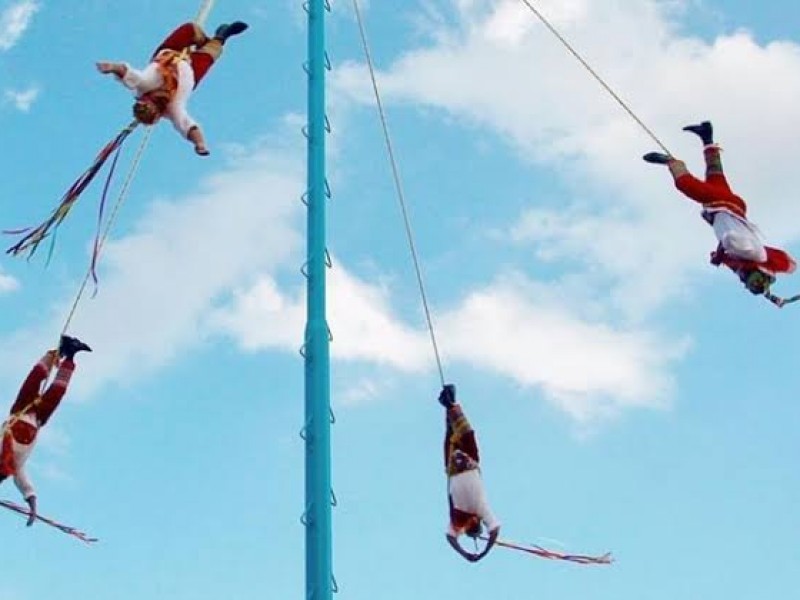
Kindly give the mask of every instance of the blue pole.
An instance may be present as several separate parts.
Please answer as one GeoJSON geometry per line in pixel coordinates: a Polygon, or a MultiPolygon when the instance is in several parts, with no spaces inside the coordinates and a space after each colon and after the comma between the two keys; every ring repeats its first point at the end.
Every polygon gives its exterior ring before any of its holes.
{"type": "Polygon", "coordinates": [[[308,93],[307,216],[307,320],[305,334],[305,453],[306,600],[331,600],[333,591],[332,568],[330,409],[329,333],[326,317],[326,203],[325,150],[326,121],[325,112],[325,80],[326,66],[325,43],[325,20],[326,0],[308,0],[306,6],[309,17],[308,58],[307,70],[309,77],[308,93]]]}

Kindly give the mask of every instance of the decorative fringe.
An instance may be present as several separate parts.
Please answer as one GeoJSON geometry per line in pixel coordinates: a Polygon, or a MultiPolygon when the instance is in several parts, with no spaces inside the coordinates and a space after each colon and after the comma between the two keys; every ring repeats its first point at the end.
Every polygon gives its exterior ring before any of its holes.
{"type": "MultiPolygon", "coordinates": [[[[527,553],[532,554],[541,558],[566,561],[584,565],[594,564],[597,565],[608,565],[613,563],[613,558],[610,552],[599,556],[593,556],[561,553],[546,549],[538,545],[524,546],[515,543],[502,540],[497,540],[496,545],[502,547],[527,553]]],[[[487,539],[485,536],[481,539],[487,539]]]]}
{"type": "MultiPolygon", "coordinates": [[[[48,518],[41,516],[37,514],[36,519],[84,542],[88,544],[95,543],[99,539],[90,537],[86,534],[74,528],[67,526],[61,524],[48,518]]],[[[19,514],[29,517],[31,511],[10,501],[0,500],[0,505],[19,514]]]]}
{"type": "MultiPolygon", "coordinates": [[[[102,212],[108,187],[123,143],[128,136],[138,127],[138,121],[133,121],[99,152],[93,163],[72,185],[63,196],[58,206],[45,221],[38,226],[15,230],[7,230],[2,233],[13,235],[25,235],[21,240],[6,250],[6,253],[16,256],[27,252],[29,260],[36,251],[40,243],[51,234],[51,255],[55,239],[55,232],[79,198],[112,154],[116,151],[116,155],[112,163],[112,168],[105,185],[100,210],[100,218],[102,218],[102,212]]],[[[96,256],[92,258],[94,266],[96,256]]],[[[95,255],[97,243],[95,241],[95,255]]]]}

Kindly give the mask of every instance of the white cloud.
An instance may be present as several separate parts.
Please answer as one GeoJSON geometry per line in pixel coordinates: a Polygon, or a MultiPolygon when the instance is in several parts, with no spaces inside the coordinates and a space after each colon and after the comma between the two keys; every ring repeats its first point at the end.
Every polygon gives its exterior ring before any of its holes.
{"type": "MultiPolygon", "coordinates": [[[[202,344],[208,333],[204,322],[216,305],[225,300],[231,289],[241,286],[261,272],[273,273],[296,256],[299,239],[296,220],[302,206],[299,201],[303,181],[302,162],[284,148],[266,148],[238,158],[228,170],[210,176],[183,197],[154,201],[129,235],[108,242],[101,258],[99,293],[95,299],[85,296],[69,331],[91,344],[95,352],[82,357],[80,368],[73,381],[71,398],[85,396],[113,382],[122,384],[157,370],[178,357],[183,350],[202,344]]],[[[23,359],[52,343],[52,331],[60,331],[66,311],[73,298],[72,294],[51,308],[51,319],[44,319],[36,329],[21,329],[0,341],[0,355],[9,357],[0,374],[12,381],[27,364],[23,359]]]]}
{"type": "Polygon", "coordinates": [[[334,396],[341,405],[347,407],[355,407],[375,401],[383,395],[386,386],[381,382],[373,378],[364,377],[352,382],[348,382],[347,386],[342,386],[339,390],[334,392],[334,396]]]}
{"type": "Polygon", "coordinates": [[[517,276],[511,276],[469,294],[458,307],[438,318],[446,355],[452,360],[459,360],[508,377],[522,386],[540,389],[548,400],[581,422],[615,414],[626,407],[665,407],[671,397],[673,382],[669,372],[673,362],[684,354],[688,346],[686,341],[670,341],[667,337],[640,329],[616,327],[582,315],[549,288],[517,276]]]}
{"type": "Polygon", "coordinates": [[[18,42],[28,28],[31,22],[33,17],[40,8],[40,4],[34,0],[22,0],[12,4],[0,12],[0,51],[9,50],[18,42]]]}
{"type": "MultiPolygon", "coordinates": [[[[351,275],[343,266],[337,264],[329,273],[329,326],[335,339],[330,351],[335,359],[355,360],[391,366],[402,371],[415,372],[424,369],[429,356],[425,338],[418,332],[400,322],[391,312],[388,288],[368,284],[351,275]]],[[[231,306],[221,309],[211,320],[217,327],[234,335],[246,349],[272,348],[299,349],[305,324],[305,307],[304,290],[298,290],[295,294],[287,295],[279,291],[273,279],[263,278],[248,290],[237,293],[231,306]]]]}
{"type": "MultiPolygon", "coordinates": [[[[488,2],[451,0],[457,24],[434,20],[429,45],[408,50],[379,75],[385,100],[439,108],[469,127],[483,129],[501,137],[517,150],[522,161],[541,164],[558,171],[569,185],[570,198],[530,198],[535,208],[520,217],[532,224],[550,220],[549,228],[524,235],[516,231],[519,242],[537,236],[537,252],[590,279],[599,265],[611,285],[598,291],[629,318],[642,319],[685,290],[684,283],[705,269],[708,253],[715,245],[712,232],[697,218],[697,208],[678,194],[664,169],[643,163],[639,157],[656,145],[519,0],[488,2]]],[[[719,141],[728,149],[725,159],[733,188],[750,201],[751,214],[774,245],[800,240],[800,209],[790,194],[800,185],[794,163],[800,144],[793,132],[800,126],[795,100],[800,94],[800,46],[786,41],[760,45],[745,31],[721,36],[709,43],[680,33],[683,4],[650,0],[575,0],[565,3],[552,0],[536,3],[578,50],[678,156],[685,156],[693,170],[702,169],[698,139],[679,130],[682,125],[710,117],[716,122],[719,141]]],[[[373,102],[363,66],[349,64],[335,72],[333,88],[364,104],[373,102]]]]}
{"type": "Polygon", "coordinates": [[[0,270],[0,294],[12,292],[18,290],[20,286],[18,280],[11,276],[4,273],[0,270]]]}
{"type": "Polygon", "coordinates": [[[28,112],[38,97],[40,92],[39,88],[35,87],[31,87],[25,90],[6,90],[4,94],[6,102],[10,103],[18,110],[22,112],[28,112]]]}
{"type": "MultiPolygon", "coordinates": [[[[675,341],[643,330],[615,328],[576,313],[575,305],[564,301],[547,288],[518,276],[503,278],[492,285],[471,292],[459,305],[436,315],[437,330],[446,362],[456,361],[509,378],[521,386],[541,391],[546,399],[582,423],[632,407],[664,407],[670,400],[673,383],[668,369],[687,351],[687,341],[675,341]]],[[[338,264],[329,277],[330,303],[329,318],[334,337],[330,352],[335,360],[383,365],[408,373],[423,372],[433,367],[433,356],[426,331],[403,324],[392,309],[388,287],[364,283],[338,264]]],[[[218,312],[213,319],[215,326],[235,336],[246,349],[275,348],[294,350],[304,323],[304,301],[300,293],[290,298],[280,292],[272,280],[263,279],[246,291],[236,295],[236,302],[218,312]]],[[[374,381],[363,380],[341,394],[344,404],[358,404],[377,394],[374,381]]]]}

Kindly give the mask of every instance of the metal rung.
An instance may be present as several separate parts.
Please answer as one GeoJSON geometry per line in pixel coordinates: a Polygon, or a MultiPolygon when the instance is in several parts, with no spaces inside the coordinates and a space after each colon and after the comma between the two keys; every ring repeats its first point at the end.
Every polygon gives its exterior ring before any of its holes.
{"type": "Polygon", "coordinates": [[[330,419],[330,423],[333,424],[337,423],[336,422],[336,418],[332,408],[329,408],[330,419]]]}
{"type": "Polygon", "coordinates": [[[306,262],[301,266],[300,271],[303,276],[307,278],[309,277],[308,270],[308,262],[306,262]]]}
{"type": "Polygon", "coordinates": [[[311,75],[310,66],[308,61],[304,61],[302,64],[302,67],[306,74],[310,76],[311,75]]]}
{"type": "Polygon", "coordinates": [[[327,248],[326,248],[324,252],[325,254],[325,263],[328,268],[332,268],[332,260],[329,252],[327,248]]]}
{"type": "Polygon", "coordinates": [[[327,114],[324,117],[324,125],[326,132],[331,133],[332,130],[330,122],[328,117],[327,114]]]}
{"type": "Polygon", "coordinates": [[[331,577],[332,589],[333,593],[339,593],[339,589],[338,584],[334,575],[332,574],[331,573],[331,577]]]}
{"type": "Polygon", "coordinates": [[[304,527],[308,527],[307,511],[306,511],[301,514],[300,518],[300,522],[304,527]]]}
{"type": "Polygon", "coordinates": [[[327,177],[326,177],[324,181],[325,194],[326,198],[331,199],[332,197],[331,187],[330,186],[327,177]]]}
{"type": "MultiPolygon", "coordinates": [[[[330,0],[325,0],[324,5],[324,9],[328,12],[332,12],[332,10],[330,0]]],[[[310,12],[310,3],[307,1],[302,4],[302,6],[304,11],[308,13],[310,12]]]]}
{"type": "Polygon", "coordinates": [[[307,426],[305,426],[299,431],[299,436],[303,441],[307,441],[308,437],[307,436],[307,426]]]}
{"type": "Polygon", "coordinates": [[[298,351],[301,356],[301,357],[306,358],[306,346],[304,343],[299,349],[298,351]]]}
{"type": "Polygon", "coordinates": [[[332,67],[330,59],[328,54],[326,50],[324,53],[324,62],[326,70],[331,71],[332,67]]]}
{"type": "Polygon", "coordinates": [[[309,129],[308,125],[306,125],[301,128],[302,135],[307,139],[310,139],[309,130],[309,129]]]}
{"type": "Polygon", "coordinates": [[[306,206],[310,205],[309,204],[308,197],[309,199],[309,194],[306,190],[301,196],[300,199],[302,203],[306,206]]]}
{"type": "Polygon", "coordinates": [[[329,325],[326,324],[326,326],[328,334],[328,338],[329,342],[333,342],[333,335],[329,325]]]}
{"type": "Polygon", "coordinates": [[[338,502],[337,498],[333,489],[330,490],[331,496],[331,506],[336,507],[338,506],[338,502]]]}

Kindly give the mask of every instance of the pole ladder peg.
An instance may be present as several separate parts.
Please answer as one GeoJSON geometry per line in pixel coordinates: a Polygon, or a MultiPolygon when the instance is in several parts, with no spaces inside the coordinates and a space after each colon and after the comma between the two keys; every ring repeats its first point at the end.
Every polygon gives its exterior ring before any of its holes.
{"type": "Polygon", "coordinates": [[[335,424],[336,422],[336,417],[332,408],[329,408],[330,418],[330,422],[331,424],[335,424]]]}
{"type": "Polygon", "coordinates": [[[309,526],[308,513],[308,509],[301,514],[299,521],[300,520],[301,525],[305,526],[303,527],[307,527],[309,526]]]}
{"type": "Polygon", "coordinates": [[[301,133],[307,140],[311,140],[310,136],[309,127],[308,125],[304,125],[301,129],[301,133]]]}
{"type": "Polygon", "coordinates": [[[300,269],[301,274],[306,278],[310,277],[309,276],[308,269],[308,262],[304,262],[300,269]]]}
{"type": "Polygon", "coordinates": [[[338,583],[334,575],[332,573],[331,575],[331,579],[332,589],[333,593],[338,594],[339,592],[339,588],[338,583]]]}
{"type": "Polygon", "coordinates": [[[329,342],[333,342],[334,338],[330,327],[326,322],[326,327],[328,336],[328,340],[329,342]]]}
{"type": "Polygon", "coordinates": [[[326,113],[324,121],[324,125],[326,132],[330,134],[332,130],[331,123],[326,113]]]}
{"type": "Polygon", "coordinates": [[[302,64],[302,67],[306,74],[310,76],[311,75],[309,63],[306,61],[305,60],[302,64]]]}
{"type": "Polygon", "coordinates": [[[325,197],[330,200],[332,197],[332,192],[327,177],[324,180],[324,189],[325,197]]]}
{"type": "Polygon", "coordinates": [[[302,3],[302,7],[304,11],[310,15],[310,2],[308,1],[306,1],[302,3]]]}
{"type": "Polygon", "coordinates": [[[324,61],[325,69],[328,71],[332,71],[332,64],[328,54],[326,50],[324,57],[324,61]]]}
{"type": "Polygon", "coordinates": [[[298,350],[299,353],[301,357],[305,358],[306,356],[306,344],[303,344],[298,350]]]}
{"type": "Polygon", "coordinates": [[[330,254],[327,248],[325,250],[325,262],[326,266],[330,269],[332,269],[333,264],[332,263],[332,259],[330,254]]]}
{"type": "Polygon", "coordinates": [[[324,7],[327,12],[332,12],[331,4],[330,0],[325,0],[324,3],[324,7]]]}
{"type": "Polygon", "coordinates": [[[338,505],[338,500],[335,493],[333,489],[330,490],[331,502],[331,506],[333,507],[337,507],[338,505]]]}
{"type": "Polygon", "coordinates": [[[306,190],[300,197],[300,201],[307,207],[308,207],[308,200],[309,194],[306,190]]]}

